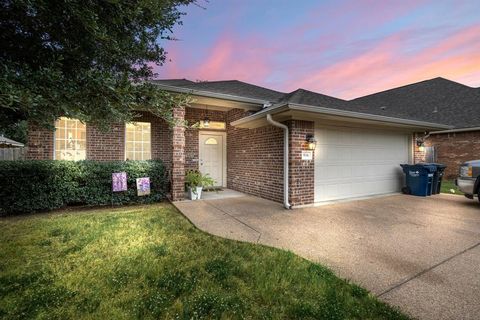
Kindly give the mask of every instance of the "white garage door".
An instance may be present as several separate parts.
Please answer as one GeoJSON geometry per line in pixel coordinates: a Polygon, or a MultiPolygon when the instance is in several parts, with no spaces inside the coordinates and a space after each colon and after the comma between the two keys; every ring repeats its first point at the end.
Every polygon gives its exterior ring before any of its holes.
{"type": "Polygon", "coordinates": [[[331,127],[327,128],[317,128],[314,133],[318,143],[315,152],[315,202],[335,200],[359,197],[396,192],[400,191],[403,184],[403,175],[399,163],[409,163],[409,136],[403,133],[375,130],[341,127],[331,127]]]}

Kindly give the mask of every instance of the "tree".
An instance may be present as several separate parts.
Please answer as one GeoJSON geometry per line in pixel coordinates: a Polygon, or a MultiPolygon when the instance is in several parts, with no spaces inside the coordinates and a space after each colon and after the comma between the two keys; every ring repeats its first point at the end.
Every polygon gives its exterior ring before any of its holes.
{"type": "Polygon", "coordinates": [[[172,29],[184,14],[179,8],[196,0],[39,0],[0,0],[0,116],[3,121],[18,122],[26,119],[43,126],[52,126],[54,120],[60,116],[74,117],[106,129],[111,122],[126,122],[134,119],[139,108],[149,110],[170,122],[173,106],[186,102],[185,97],[171,95],[158,89],[146,81],[153,76],[152,66],[164,64],[166,53],[159,42],[173,39],[172,29]]]}

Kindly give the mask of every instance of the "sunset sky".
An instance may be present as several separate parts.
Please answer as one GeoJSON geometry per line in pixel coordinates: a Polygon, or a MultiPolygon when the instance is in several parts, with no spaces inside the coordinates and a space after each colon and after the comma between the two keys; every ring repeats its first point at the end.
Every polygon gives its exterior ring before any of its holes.
{"type": "Polygon", "coordinates": [[[162,42],[168,53],[166,65],[154,68],[160,78],[186,78],[192,80],[222,80],[237,79],[281,91],[289,91],[302,88],[342,98],[349,99],[402,85],[440,76],[475,87],[480,87],[480,1],[443,1],[439,0],[421,1],[400,0],[396,1],[351,0],[347,1],[257,0],[198,0],[205,9],[192,5],[185,9],[187,15],[183,17],[183,25],[174,28],[174,36],[180,40],[162,42]]]}

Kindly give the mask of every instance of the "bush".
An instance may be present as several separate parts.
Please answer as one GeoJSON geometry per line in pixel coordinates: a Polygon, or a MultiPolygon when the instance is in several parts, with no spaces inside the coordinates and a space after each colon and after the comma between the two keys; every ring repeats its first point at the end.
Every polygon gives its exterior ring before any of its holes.
{"type": "Polygon", "coordinates": [[[140,161],[118,161],[108,162],[84,161],[75,162],[67,161],[0,161],[0,215],[48,210],[59,208],[69,205],[117,205],[131,203],[146,203],[158,201],[164,199],[169,186],[166,171],[162,162],[158,160],[140,161]],[[128,191],[112,193],[112,172],[127,172],[128,191]],[[150,177],[151,194],[147,196],[137,196],[136,179],[140,177],[150,177]]]}

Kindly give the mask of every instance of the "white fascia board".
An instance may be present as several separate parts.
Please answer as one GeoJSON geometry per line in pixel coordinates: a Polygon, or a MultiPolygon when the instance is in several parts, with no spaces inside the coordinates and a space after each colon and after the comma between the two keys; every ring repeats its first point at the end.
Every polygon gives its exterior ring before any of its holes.
{"type": "Polygon", "coordinates": [[[411,120],[385,116],[370,114],[337,109],[314,106],[299,104],[281,104],[263,110],[255,114],[238,120],[231,123],[234,126],[241,125],[260,118],[267,114],[276,114],[276,113],[288,110],[294,110],[314,113],[315,114],[321,114],[339,116],[349,118],[363,119],[366,120],[397,124],[408,125],[416,127],[438,129],[452,129],[452,126],[421,121],[411,120]]]}
{"type": "Polygon", "coordinates": [[[267,114],[273,114],[271,115],[284,111],[289,110],[288,104],[279,104],[271,107],[266,108],[254,114],[240,119],[232,122],[231,123],[232,126],[236,126],[241,125],[247,123],[251,121],[257,120],[263,117],[267,114]]]}
{"type": "Polygon", "coordinates": [[[429,133],[431,134],[439,134],[450,133],[465,132],[476,131],[480,131],[480,127],[470,127],[468,128],[458,128],[447,130],[437,131],[433,131],[429,133]]]}
{"type": "Polygon", "coordinates": [[[221,99],[254,104],[263,105],[270,103],[269,101],[260,99],[251,98],[220,93],[216,93],[208,91],[199,90],[188,88],[172,86],[150,82],[159,87],[163,90],[172,92],[189,94],[194,95],[221,99]]]}
{"type": "Polygon", "coordinates": [[[342,116],[347,117],[381,122],[386,123],[393,123],[398,124],[409,125],[419,127],[442,129],[452,129],[453,126],[442,124],[413,120],[392,117],[370,114],[351,111],[336,109],[313,106],[298,104],[290,104],[289,107],[293,110],[297,110],[330,115],[342,116]]]}

